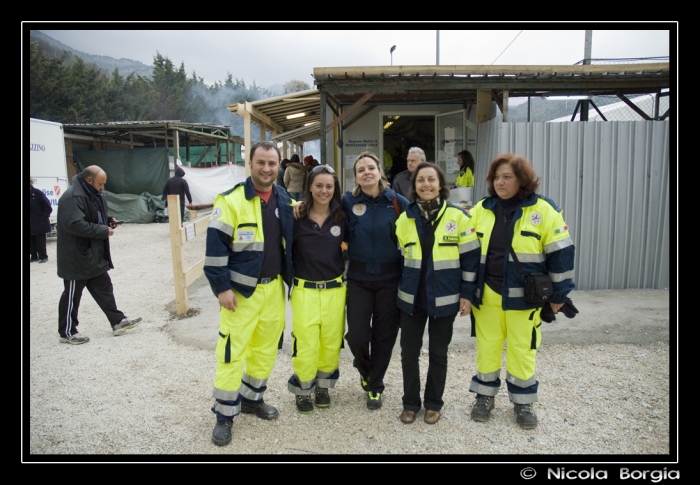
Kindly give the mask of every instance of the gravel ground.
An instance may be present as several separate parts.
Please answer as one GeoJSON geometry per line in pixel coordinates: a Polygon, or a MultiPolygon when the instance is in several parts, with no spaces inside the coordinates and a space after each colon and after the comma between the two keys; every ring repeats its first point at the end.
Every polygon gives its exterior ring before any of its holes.
{"type": "MultiPolygon", "coordinates": [[[[189,458],[163,455],[235,455],[228,460],[259,461],[262,455],[298,455],[294,457],[268,457],[266,461],[330,461],[313,455],[337,455],[339,461],[407,460],[397,455],[421,455],[410,461],[481,461],[490,455],[512,455],[503,461],[555,460],[560,455],[626,455],[621,461],[633,460],[636,455],[658,455],[643,460],[658,461],[675,449],[676,423],[671,420],[670,389],[670,346],[668,337],[641,344],[547,344],[545,335],[537,358],[541,400],[535,405],[540,422],[537,430],[522,430],[517,426],[504,384],[490,422],[477,423],[468,418],[474,395],[466,391],[475,367],[475,353],[467,348],[451,347],[443,416],[435,426],[424,424],[422,411],[414,424],[400,423],[402,384],[400,358],[395,353],[387,374],[383,408],[369,411],[351,361],[345,354],[341,361],[341,379],[331,392],[332,406],[307,415],[298,414],[286,382],[291,372],[291,355],[282,349],[264,399],[280,409],[280,418],[269,422],[244,414],[235,419],[233,443],[217,448],[210,440],[214,419],[211,394],[215,372],[215,354],[173,338],[167,329],[176,321],[167,308],[175,299],[168,224],[124,224],[111,239],[115,269],[110,271],[119,307],[130,317],[143,316],[142,324],[118,338],[113,337],[108,322],[87,291],[83,295],[80,313],[80,331],[91,338],[88,344],[75,346],[58,343],[57,306],[63,286],[56,274],[55,239],[48,240],[49,263],[29,263],[22,276],[29,280],[29,312],[23,313],[24,340],[22,361],[23,405],[22,453],[27,461],[185,461],[189,458]]],[[[204,237],[199,237],[185,245],[185,267],[190,266],[203,257],[204,237]]],[[[420,360],[423,376],[427,369],[427,354],[420,360]]],[[[204,460],[219,461],[222,457],[210,456],[204,460]]]]}

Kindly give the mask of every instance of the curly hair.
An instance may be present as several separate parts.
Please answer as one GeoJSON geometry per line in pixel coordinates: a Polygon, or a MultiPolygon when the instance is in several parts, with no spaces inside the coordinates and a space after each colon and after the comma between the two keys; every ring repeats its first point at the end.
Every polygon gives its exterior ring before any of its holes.
{"type": "Polygon", "coordinates": [[[440,187],[439,196],[445,201],[449,200],[450,192],[446,182],[446,177],[444,171],[436,164],[426,161],[419,164],[414,171],[411,177],[411,184],[409,192],[409,200],[413,202],[419,198],[416,192],[415,186],[417,175],[423,168],[431,168],[435,170],[438,176],[440,187]]]}
{"type": "Polygon", "coordinates": [[[497,196],[493,183],[498,167],[504,164],[509,164],[518,180],[520,184],[520,188],[518,194],[519,199],[523,199],[536,192],[539,186],[539,180],[530,163],[524,156],[513,153],[505,153],[499,155],[492,161],[486,177],[486,181],[489,194],[492,196],[497,196]]]}

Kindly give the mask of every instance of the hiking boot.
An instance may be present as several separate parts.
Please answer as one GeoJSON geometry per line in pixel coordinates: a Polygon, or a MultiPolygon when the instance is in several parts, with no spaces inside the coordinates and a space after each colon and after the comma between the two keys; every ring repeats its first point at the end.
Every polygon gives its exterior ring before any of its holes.
{"type": "Polygon", "coordinates": [[[222,422],[217,420],[212,435],[212,439],[213,443],[219,446],[224,446],[230,443],[232,438],[231,428],[234,420],[230,419],[222,422]]]}
{"type": "Polygon", "coordinates": [[[495,398],[492,396],[488,396],[477,394],[476,400],[473,406],[471,413],[471,419],[476,421],[485,422],[489,420],[491,411],[495,406],[495,398]]]}
{"type": "Polygon", "coordinates": [[[84,336],[79,333],[74,334],[66,337],[59,337],[59,341],[62,343],[67,343],[71,344],[76,345],[87,343],[90,339],[88,337],[84,336]]]}
{"type": "Polygon", "coordinates": [[[321,388],[317,387],[315,391],[315,406],[322,408],[329,407],[330,403],[330,397],[327,388],[321,388]]]}
{"type": "Polygon", "coordinates": [[[532,403],[526,404],[515,404],[514,409],[516,416],[516,422],[524,429],[532,429],[537,428],[538,420],[534,412],[534,407],[532,403]]]}
{"type": "Polygon", "coordinates": [[[113,327],[113,336],[119,336],[123,334],[128,330],[138,325],[142,320],[141,316],[140,318],[132,319],[125,318],[113,327]]]}
{"type": "Polygon", "coordinates": [[[241,412],[248,414],[254,414],[258,417],[262,419],[272,420],[277,418],[279,414],[277,409],[273,406],[266,404],[262,399],[259,401],[241,401],[241,412]]]}
{"type": "Polygon", "coordinates": [[[370,391],[368,393],[366,402],[369,409],[380,409],[382,405],[381,393],[374,393],[370,391]]]}
{"type": "Polygon", "coordinates": [[[367,387],[369,384],[369,377],[367,377],[361,376],[361,387],[362,387],[364,391],[368,391],[367,387]]]}
{"type": "Polygon", "coordinates": [[[314,408],[310,395],[296,395],[296,404],[298,412],[304,414],[308,414],[313,412],[314,408]]]}

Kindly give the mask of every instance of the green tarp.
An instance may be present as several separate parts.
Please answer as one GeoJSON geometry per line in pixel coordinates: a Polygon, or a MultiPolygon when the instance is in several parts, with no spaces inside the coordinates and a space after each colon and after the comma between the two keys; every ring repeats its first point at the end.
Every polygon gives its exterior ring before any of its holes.
{"type": "MultiPolygon", "coordinates": [[[[151,223],[155,222],[160,223],[169,221],[168,217],[164,214],[165,204],[160,196],[155,196],[145,192],[140,195],[128,194],[115,194],[105,190],[103,192],[107,200],[109,211],[109,215],[114,217],[118,220],[122,220],[126,223],[151,223]]],[[[184,219],[185,221],[189,220],[189,212],[186,207],[184,219]]]]}
{"type": "Polygon", "coordinates": [[[114,194],[141,194],[145,192],[151,194],[162,194],[163,187],[170,175],[168,161],[168,147],[155,147],[153,148],[138,148],[131,150],[75,151],[74,158],[80,171],[91,165],[97,165],[107,173],[107,181],[104,189],[114,194]]]}

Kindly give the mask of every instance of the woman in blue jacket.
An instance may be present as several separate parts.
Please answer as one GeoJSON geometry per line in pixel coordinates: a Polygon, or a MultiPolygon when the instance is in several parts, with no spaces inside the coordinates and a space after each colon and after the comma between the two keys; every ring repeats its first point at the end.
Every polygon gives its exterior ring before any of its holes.
{"type": "Polygon", "coordinates": [[[360,372],[362,388],[367,392],[367,408],[378,409],[382,406],[382,394],[385,388],[383,379],[388,367],[399,330],[399,313],[396,302],[401,271],[402,256],[397,244],[394,226],[399,215],[408,205],[408,200],[392,190],[382,172],[378,157],[370,152],[363,152],[356,159],[353,166],[356,185],[352,192],[347,192],[342,196],[343,207],[348,217],[349,232],[348,249],[349,263],[347,273],[347,319],[348,329],[346,340],[354,357],[353,365],[360,372]]]}

